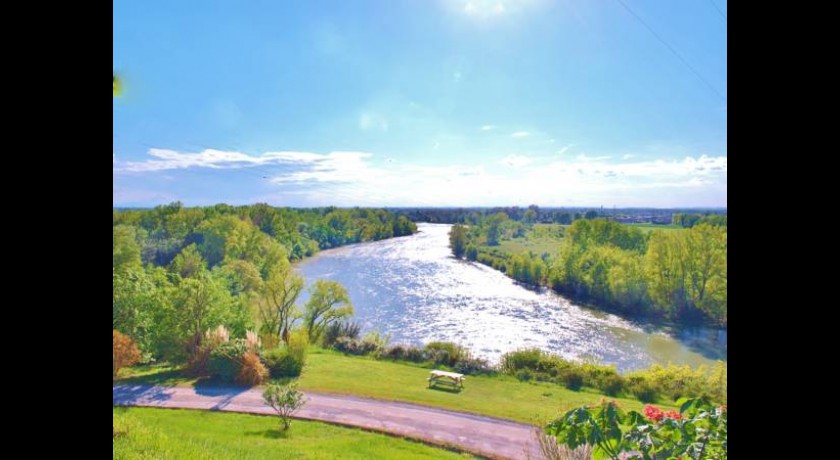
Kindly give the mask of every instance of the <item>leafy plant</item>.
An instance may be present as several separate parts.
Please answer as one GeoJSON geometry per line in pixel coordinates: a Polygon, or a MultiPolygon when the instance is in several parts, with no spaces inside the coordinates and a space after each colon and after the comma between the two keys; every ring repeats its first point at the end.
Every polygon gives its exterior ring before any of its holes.
{"type": "Polygon", "coordinates": [[[120,369],[136,364],[140,358],[140,352],[136,345],[130,337],[113,329],[113,377],[117,376],[120,369]]]}
{"type": "Polygon", "coordinates": [[[679,458],[686,456],[694,460],[707,459],[725,459],[727,455],[727,406],[714,407],[706,397],[690,399],[680,399],[680,412],[670,411],[666,412],[653,406],[646,406],[644,415],[635,411],[624,412],[614,401],[604,401],[598,406],[572,409],[561,417],[549,423],[544,430],[555,437],[559,443],[573,450],[584,445],[592,446],[595,459],[618,459],[622,453],[632,452],[634,457],[646,460],[679,458]]]}
{"type": "Polygon", "coordinates": [[[291,416],[306,403],[304,395],[297,388],[297,384],[281,385],[277,383],[272,383],[267,386],[262,395],[265,403],[273,408],[278,414],[281,420],[281,430],[288,430],[291,424],[291,416]]]}

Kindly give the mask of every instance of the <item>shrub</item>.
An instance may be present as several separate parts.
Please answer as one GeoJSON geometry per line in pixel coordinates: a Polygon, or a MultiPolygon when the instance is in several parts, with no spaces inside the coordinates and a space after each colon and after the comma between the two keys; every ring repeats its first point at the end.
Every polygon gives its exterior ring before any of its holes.
{"type": "Polygon", "coordinates": [[[469,356],[461,359],[454,364],[453,369],[457,372],[469,375],[483,375],[494,374],[496,371],[494,367],[489,364],[487,360],[480,358],[476,358],[469,356]]]}
{"type": "Polygon", "coordinates": [[[300,359],[290,352],[288,348],[278,348],[263,353],[262,358],[272,377],[276,378],[285,377],[296,377],[300,375],[305,363],[305,359],[300,359]]]}
{"type": "Polygon", "coordinates": [[[305,399],[303,394],[298,390],[295,382],[289,385],[283,386],[276,383],[270,383],[263,392],[263,398],[265,403],[273,408],[278,414],[281,420],[281,430],[286,430],[290,427],[292,414],[305,404],[305,399]]]}
{"type": "Polygon", "coordinates": [[[527,369],[521,369],[517,371],[516,370],[515,376],[518,380],[523,381],[530,381],[533,377],[531,372],[527,369]]]}
{"type": "Polygon", "coordinates": [[[431,342],[425,346],[425,349],[433,360],[435,364],[453,366],[460,360],[470,358],[469,353],[465,348],[452,342],[431,342]]]}
{"type": "Polygon", "coordinates": [[[309,338],[305,329],[301,328],[291,333],[287,347],[289,353],[299,365],[301,369],[302,369],[306,361],[306,355],[309,344],[309,338]]]}
{"type": "Polygon", "coordinates": [[[242,355],[240,369],[235,381],[239,384],[251,386],[259,384],[268,379],[269,372],[260,360],[259,356],[254,351],[247,351],[242,355]]]}
{"type": "Polygon", "coordinates": [[[360,324],[353,322],[341,322],[339,323],[330,323],[324,331],[323,338],[323,345],[326,347],[333,347],[339,337],[347,337],[353,339],[357,339],[360,332],[360,324]]]}
{"type": "Polygon", "coordinates": [[[238,375],[241,367],[242,357],[247,350],[244,340],[239,339],[220,345],[211,351],[207,363],[207,374],[226,382],[234,382],[238,375]]]}
{"type": "Polygon", "coordinates": [[[117,376],[120,369],[136,364],[140,358],[140,352],[136,345],[129,336],[123,334],[116,330],[113,330],[113,377],[117,376]]]}
{"type": "Polygon", "coordinates": [[[406,354],[406,347],[400,344],[398,344],[387,348],[380,353],[379,357],[388,359],[393,360],[405,360],[406,354]]]}
{"type": "Polygon", "coordinates": [[[537,348],[528,348],[509,352],[502,355],[500,365],[501,369],[504,373],[513,374],[522,369],[536,369],[538,365],[543,358],[544,352],[537,348]]]}
{"type": "Polygon", "coordinates": [[[625,387],[625,381],[619,374],[615,373],[616,374],[609,374],[605,375],[599,380],[596,383],[597,388],[607,395],[612,396],[618,395],[625,387]]]}
{"type": "Polygon", "coordinates": [[[207,364],[211,353],[219,346],[229,342],[229,331],[223,325],[219,325],[216,329],[206,331],[201,345],[189,356],[186,367],[187,373],[193,376],[202,376],[207,374],[207,364]]]}
{"type": "Polygon", "coordinates": [[[559,376],[565,387],[571,390],[577,391],[583,386],[585,375],[583,371],[578,367],[571,366],[561,372],[559,376]]]}
{"type": "Polygon", "coordinates": [[[358,340],[347,337],[340,337],[334,342],[333,348],[341,352],[349,354],[358,355],[363,353],[359,352],[360,344],[358,340]]]}
{"type": "Polygon", "coordinates": [[[706,387],[711,398],[715,401],[725,404],[727,403],[727,364],[719,360],[712,369],[706,381],[706,387]]]}
{"type": "Polygon", "coordinates": [[[658,395],[657,390],[643,374],[637,373],[627,376],[627,386],[631,394],[633,395],[642,402],[647,403],[654,402],[658,395]]]}

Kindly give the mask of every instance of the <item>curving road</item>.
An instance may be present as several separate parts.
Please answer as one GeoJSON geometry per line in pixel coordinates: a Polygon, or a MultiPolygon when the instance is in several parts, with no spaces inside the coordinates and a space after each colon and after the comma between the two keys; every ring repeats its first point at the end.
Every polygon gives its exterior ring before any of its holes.
{"type": "MultiPolygon", "coordinates": [[[[411,438],[438,445],[446,446],[486,457],[497,459],[511,459],[540,458],[539,450],[534,437],[534,426],[488,417],[405,403],[362,398],[350,396],[306,392],[307,403],[295,414],[295,418],[315,420],[367,429],[411,438]]],[[[166,387],[146,385],[113,385],[113,404],[120,405],[216,410],[262,414],[274,414],[274,410],[263,403],[260,389],[192,387],[166,387]]]]}

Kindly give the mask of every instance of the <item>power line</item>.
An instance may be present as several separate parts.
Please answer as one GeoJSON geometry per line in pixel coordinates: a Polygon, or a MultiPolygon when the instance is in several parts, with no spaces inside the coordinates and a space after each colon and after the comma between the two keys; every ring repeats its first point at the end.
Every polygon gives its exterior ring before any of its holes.
{"type": "Polygon", "coordinates": [[[718,12],[721,16],[722,17],[726,20],[728,19],[726,15],[718,6],[714,1],[715,0],[708,0],[712,5],[718,12]]]}
{"type": "Polygon", "coordinates": [[[693,67],[689,64],[687,60],[680,55],[675,49],[660,36],[639,16],[622,0],[615,0],[644,26],[647,30],[673,53],[678,59],[702,81],[725,103],[727,102],[725,97],[707,80],[693,67]]]}

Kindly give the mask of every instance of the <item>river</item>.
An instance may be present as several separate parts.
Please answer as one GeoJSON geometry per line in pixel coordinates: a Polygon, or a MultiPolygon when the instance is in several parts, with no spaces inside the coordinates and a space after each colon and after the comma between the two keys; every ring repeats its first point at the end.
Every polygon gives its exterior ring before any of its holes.
{"type": "Polygon", "coordinates": [[[651,363],[711,364],[718,359],[726,361],[727,332],[709,328],[678,329],[632,321],[613,315],[575,305],[565,298],[545,289],[539,292],[523,287],[501,273],[481,264],[453,259],[448,244],[449,225],[420,223],[415,235],[327,250],[296,265],[297,271],[306,278],[308,286],[318,279],[335,280],[345,286],[355,309],[354,320],[362,324],[362,333],[376,330],[390,335],[391,342],[419,345],[437,340],[457,342],[467,347],[475,354],[496,363],[502,353],[524,347],[538,347],[574,360],[585,360],[616,365],[621,372],[648,367],[651,363]]]}

